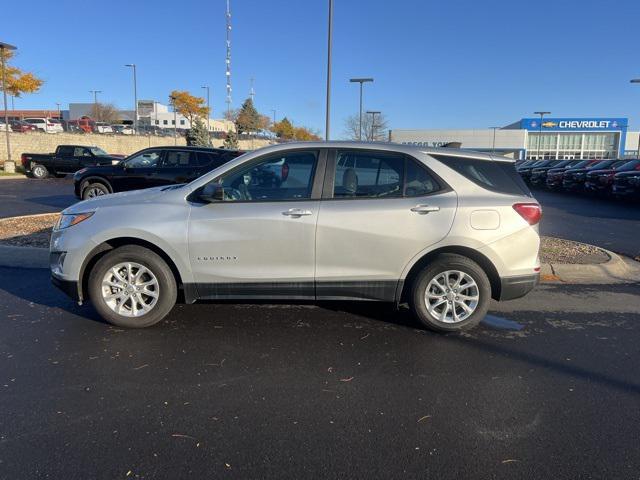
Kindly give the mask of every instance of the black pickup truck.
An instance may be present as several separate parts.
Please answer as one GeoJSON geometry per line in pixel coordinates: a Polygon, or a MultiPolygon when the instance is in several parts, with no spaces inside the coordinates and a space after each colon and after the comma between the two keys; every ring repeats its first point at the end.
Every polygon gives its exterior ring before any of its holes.
{"type": "Polygon", "coordinates": [[[21,156],[21,162],[24,169],[28,176],[39,179],[45,178],[50,175],[61,176],[75,172],[85,167],[101,165],[111,165],[120,161],[124,156],[110,155],[100,148],[95,146],[73,145],[59,145],[54,153],[46,154],[41,154],[23,153],[21,156]]]}

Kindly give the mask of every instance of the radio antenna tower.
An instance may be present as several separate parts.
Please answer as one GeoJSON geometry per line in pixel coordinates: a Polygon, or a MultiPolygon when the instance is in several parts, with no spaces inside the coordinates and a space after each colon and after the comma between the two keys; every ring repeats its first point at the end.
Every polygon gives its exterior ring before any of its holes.
{"type": "Polygon", "coordinates": [[[232,99],[231,74],[231,19],[230,0],[227,0],[226,3],[226,95],[227,111],[227,115],[230,115],[232,99]]]}
{"type": "Polygon", "coordinates": [[[250,79],[250,92],[249,94],[252,101],[253,103],[255,100],[255,96],[254,83],[254,79],[252,76],[250,79]]]}

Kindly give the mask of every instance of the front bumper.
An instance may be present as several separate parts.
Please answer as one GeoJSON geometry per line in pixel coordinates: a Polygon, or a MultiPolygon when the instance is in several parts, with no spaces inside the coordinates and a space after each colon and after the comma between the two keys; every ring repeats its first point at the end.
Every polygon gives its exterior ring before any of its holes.
{"type": "Polygon", "coordinates": [[[532,275],[526,275],[510,277],[505,277],[501,278],[501,287],[499,300],[502,301],[511,300],[523,297],[536,287],[539,283],[540,275],[541,274],[537,273],[532,275]]]}
{"type": "Polygon", "coordinates": [[[80,298],[78,288],[78,282],[74,281],[60,279],[52,274],[51,279],[52,284],[58,288],[71,298],[76,301],[80,301],[80,298]]]}

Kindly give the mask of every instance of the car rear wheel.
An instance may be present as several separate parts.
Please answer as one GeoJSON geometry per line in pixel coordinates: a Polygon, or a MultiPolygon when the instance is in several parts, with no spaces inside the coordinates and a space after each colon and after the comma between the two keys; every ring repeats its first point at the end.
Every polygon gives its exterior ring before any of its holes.
{"type": "Polygon", "coordinates": [[[142,328],[156,324],[168,314],[175,304],[177,296],[177,285],[171,269],[161,257],[151,250],[135,245],[131,245],[118,248],[109,252],[98,261],[90,273],[88,285],[89,295],[94,306],[102,318],[114,325],[131,328],[142,328]]]}
{"type": "Polygon", "coordinates": [[[47,168],[42,165],[38,164],[34,164],[31,169],[31,173],[34,178],[39,179],[44,179],[48,177],[49,175],[47,168]]]}
{"type": "Polygon", "coordinates": [[[85,200],[96,197],[106,195],[110,193],[108,188],[104,184],[100,183],[91,183],[84,187],[82,191],[82,199],[85,200]]]}
{"type": "Polygon", "coordinates": [[[442,254],[422,270],[416,277],[412,287],[411,302],[412,310],[420,322],[426,327],[433,330],[444,332],[461,331],[474,327],[483,319],[487,312],[491,296],[491,287],[488,277],[481,267],[475,262],[466,257],[455,254],[442,254]]]}

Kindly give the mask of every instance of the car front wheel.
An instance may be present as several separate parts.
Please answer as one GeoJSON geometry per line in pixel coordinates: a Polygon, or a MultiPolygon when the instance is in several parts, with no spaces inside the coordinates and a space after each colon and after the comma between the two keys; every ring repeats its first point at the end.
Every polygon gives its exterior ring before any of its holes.
{"type": "Polygon", "coordinates": [[[91,183],[84,187],[82,191],[82,199],[85,200],[96,197],[106,195],[110,193],[108,188],[104,184],[100,183],[91,183]]]}
{"type": "Polygon", "coordinates": [[[103,256],[90,272],[88,286],[89,296],[98,313],[108,322],[121,327],[136,328],[148,327],[159,322],[168,314],[175,304],[177,296],[177,285],[171,269],[161,257],[149,249],[135,245],[130,245],[114,249],[103,256]]]}
{"type": "Polygon", "coordinates": [[[483,319],[487,312],[491,296],[491,287],[488,277],[482,268],[475,262],[466,257],[455,254],[442,254],[423,269],[417,276],[413,284],[411,299],[412,309],[419,321],[426,327],[433,330],[444,332],[461,331],[474,327],[483,319]]]}

